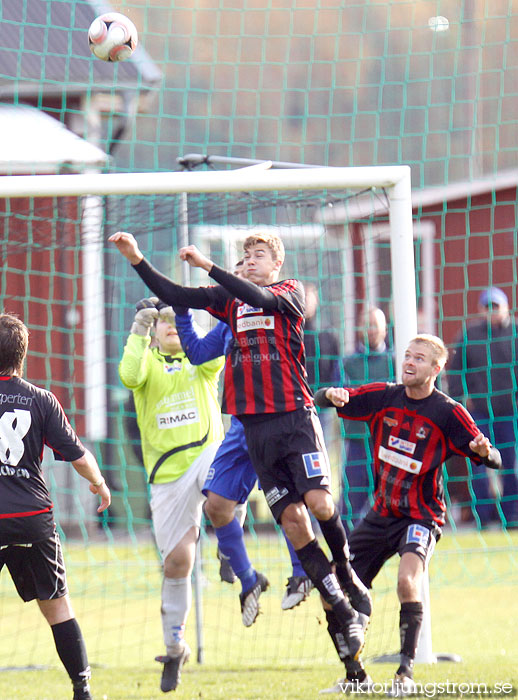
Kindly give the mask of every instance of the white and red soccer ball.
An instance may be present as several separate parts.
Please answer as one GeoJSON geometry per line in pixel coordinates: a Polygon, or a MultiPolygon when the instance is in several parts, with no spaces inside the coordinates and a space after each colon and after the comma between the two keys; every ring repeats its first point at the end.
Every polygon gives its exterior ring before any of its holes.
{"type": "Polygon", "coordinates": [[[138,43],[138,32],[132,21],[122,14],[114,12],[110,12],[99,16],[92,23],[88,31],[88,41],[91,52],[97,57],[105,61],[114,62],[126,60],[131,56],[138,43]]]}

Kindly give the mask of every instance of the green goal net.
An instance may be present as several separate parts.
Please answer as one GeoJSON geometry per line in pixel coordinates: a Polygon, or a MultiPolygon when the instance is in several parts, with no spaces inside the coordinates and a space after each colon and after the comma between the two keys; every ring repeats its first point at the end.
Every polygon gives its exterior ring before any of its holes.
{"type": "MultiPolygon", "coordinates": [[[[176,170],[219,171],[263,163],[358,167],[410,165],[418,329],[441,335],[452,350],[480,318],[479,299],[489,286],[505,292],[513,319],[518,299],[517,187],[515,123],[518,12],[512,3],[482,1],[242,2],[167,3],[154,0],[115,1],[110,8],[128,15],[139,29],[140,46],[130,60],[117,64],[103,63],[89,54],[87,26],[107,5],[79,0],[4,0],[0,12],[0,307],[20,314],[30,328],[31,346],[25,377],[55,392],[78,432],[99,460],[114,492],[110,512],[97,518],[92,499],[69,466],[44,460],[65,552],[72,598],[86,637],[92,663],[113,666],[147,665],[162,648],[160,624],[160,566],[152,540],[147,491],[130,397],[118,381],[117,368],[137,300],[148,294],[139,279],[105,241],[117,229],[134,231],[145,254],[165,273],[182,276],[176,253],[185,235],[227,268],[238,258],[240,240],[256,225],[276,227],[287,243],[287,271],[315,289],[319,302],[308,337],[315,354],[308,359],[314,387],[327,383],[329,366],[341,382],[351,373],[343,358],[358,353],[358,376],[371,378],[368,363],[357,350],[369,341],[365,314],[372,305],[381,308],[388,321],[387,346],[394,351],[396,334],[388,193],[382,186],[335,190],[310,190],[178,195],[165,194],[11,197],[1,187],[5,177],[54,173],[163,173],[176,170]],[[332,334],[336,345],[331,353],[321,334],[332,334]]],[[[511,395],[511,413],[499,413],[499,400],[489,403],[486,428],[493,442],[505,451],[504,473],[490,476],[461,460],[446,465],[448,523],[430,569],[434,645],[465,656],[438,608],[465,604],[466,591],[490,585],[495,599],[505,600],[518,577],[514,478],[517,429],[516,327],[511,319],[507,327],[509,350],[493,359],[489,342],[477,339],[474,346],[485,351],[482,389],[473,389],[470,380],[477,370],[463,367],[446,372],[442,388],[454,383],[464,401],[511,395]]],[[[281,613],[280,602],[290,567],[283,539],[273,525],[261,493],[254,493],[248,506],[247,539],[254,564],[269,575],[273,589],[264,597],[263,614],[251,630],[241,628],[237,587],[219,582],[214,537],[207,523],[202,538],[201,600],[205,659],[210,664],[306,664],[316,659],[340,673],[316,594],[294,611],[281,613]]],[[[0,579],[0,639],[0,667],[59,664],[47,630],[32,606],[22,606],[6,573],[0,579]]],[[[368,503],[374,482],[353,483],[346,467],[346,438],[354,438],[370,453],[363,432],[347,433],[333,415],[322,414],[334,471],[334,495],[348,527],[353,525],[359,496],[368,503]]],[[[394,561],[375,584],[375,614],[365,649],[370,658],[398,649],[394,561]]],[[[188,623],[188,638],[196,647],[194,609],[188,623]]],[[[196,317],[207,329],[211,322],[202,312],[196,317]]],[[[394,377],[397,362],[386,367],[394,377]]]]}

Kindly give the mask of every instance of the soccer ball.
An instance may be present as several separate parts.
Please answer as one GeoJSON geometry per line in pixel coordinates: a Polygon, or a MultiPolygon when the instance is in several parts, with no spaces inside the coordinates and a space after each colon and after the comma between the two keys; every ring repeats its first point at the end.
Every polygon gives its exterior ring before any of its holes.
{"type": "Polygon", "coordinates": [[[90,50],[96,57],[109,62],[123,61],[130,57],[138,44],[138,32],[132,21],[120,13],[110,12],[97,17],[92,23],[88,31],[88,39],[90,50]]]}

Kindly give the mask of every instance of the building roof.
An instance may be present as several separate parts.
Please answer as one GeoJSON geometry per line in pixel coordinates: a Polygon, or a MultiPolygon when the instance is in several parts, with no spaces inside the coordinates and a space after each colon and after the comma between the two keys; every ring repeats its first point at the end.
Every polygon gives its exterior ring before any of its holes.
{"type": "Polygon", "coordinates": [[[51,173],[60,170],[66,165],[73,171],[88,167],[104,167],[109,157],[99,148],[81,138],[66,128],[62,123],[45,113],[33,107],[21,105],[0,104],[0,174],[16,174],[51,173]]]}
{"type": "Polygon", "coordinates": [[[140,45],[132,57],[121,63],[107,63],[92,56],[88,46],[87,33],[89,26],[99,12],[89,0],[71,0],[67,3],[60,0],[12,0],[2,3],[0,22],[0,98],[4,99],[16,95],[21,96],[42,93],[46,94],[79,93],[106,90],[126,91],[132,89],[147,89],[161,79],[161,72],[140,45]]]}

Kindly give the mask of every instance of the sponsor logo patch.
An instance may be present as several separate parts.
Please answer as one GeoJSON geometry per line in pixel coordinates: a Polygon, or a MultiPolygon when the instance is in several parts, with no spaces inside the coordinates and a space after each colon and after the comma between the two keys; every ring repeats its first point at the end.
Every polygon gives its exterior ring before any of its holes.
{"type": "Polygon", "coordinates": [[[390,435],[389,438],[389,446],[407,453],[412,454],[414,453],[416,447],[416,443],[410,442],[394,436],[390,435]]]}
{"type": "Polygon", "coordinates": [[[422,462],[407,456],[399,454],[380,445],[379,452],[379,458],[385,462],[410,473],[419,474],[422,467],[422,462]]]}
{"type": "Polygon", "coordinates": [[[247,314],[258,313],[262,313],[263,309],[259,307],[254,307],[245,303],[243,303],[238,306],[237,311],[237,319],[247,314]]]}
{"type": "Polygon", "coordinates": [[[327,468],[327,460],[322,452],[316,452],[312,453],[307,453],[302,455],[306,474],[308,478],[327,476],[328,471],[327,468]]]}
{"type": "Polygon", "coordinates": [[[416,524],[412,524],[407,528],[406,541],[407,544],[417,544],[421,547],[426,548],[428,544],[430,532],[426,527],[416,524]]]}
{"type": "Polygon", "coordinates": [[[157,422],[157,427],[160,429],[166,429],[182,425],[186,425],[199,422],[199,416],[196,408],[188,408],[180,410],[172,411],[167,413],[157,414],[156,418],[157,422]]]}
{"type": "Polygon", "coordinates": [[[264,494],[268,505],[270,508],[276,503],[288,494],[288,489],[284,487],[285,488],[279,489],[278,487],[274,487],[264,494]]]}
{"type": "Polygon", "coordinates": [[[181,371],[182,367],[181,363],[176,363],[172,365],[165,364],[163,365],[163,369],[164,373],[169,374],[173,374],[174,372],[181,371]]]}
{"type": "Polygon", "coordinates": [[[427,438],[430,432],[430,428],[425,428],[424,426],[420,426],[418,430],[416,432],[416,437],[419,439],[423,439],[427,438]]]}
{"type": "Polygon", "coordinates": [[[391,427],[397,427],[398,425],[398,420],[387,416],[386,415],[383,419],[383,422],[387,425],[391,427]]]}
{"type": "Polygon", "coordinates": [[[264,316],[259,316],[237,318],[236,327],[237,332],[243,332],[260,329],[273,330],[275,326],[274,317],[272,316],[264,316]]]}

